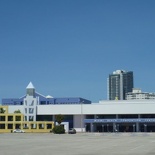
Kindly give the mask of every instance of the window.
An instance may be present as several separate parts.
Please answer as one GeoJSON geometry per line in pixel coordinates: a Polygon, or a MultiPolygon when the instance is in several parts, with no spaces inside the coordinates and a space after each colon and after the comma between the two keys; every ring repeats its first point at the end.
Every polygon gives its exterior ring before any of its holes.
{"type": "Polygon", "coordinates": [[[47,129],[52,129],[52,124],[47,124],[47,129]]]}
{"type": "Polygon", "coordinates": [[[13,116],[8,116],[8,121],[13,121],[13,116]]]}
{"type": "Polygon", "coordinates": [[[0,121],[5,121],[5,116],[0,116],[0,121]]]}
{"type": "Polygon", "coordinates": [[[27,108],[25,108],[25,114],[27,114],[27,108]]]}
{"type": "Polygon", "coordinates": [[[33,114],[34,112],[34,108],[29,108],[29,114],[33,114]]]}
{"type": "Polygon", "coordinates": [[[34,116],[29,116],[29,121],[33,121],[34,120],[34,116]]]}
{"type": "Polygon", "coordinates": [[[16,116],[15,119],[15,121],[21,121],[21,116],[16,116]]]}
{"type": "Polygon", "coordinates": [[[25,119],[26,122],[27,120],[27,116],[26,115],[24,119],[25,119]]]}
{"type": "Polygon", "coordinates": [[[25,105],[27,105],[27,101],[25,99],[25,105]]]}
{"type": "Polygon", "coordinates": [[[31,124],[31,129],[37,129],[37,124],[33,123],[35,124],[31,124]]]}
{"type": "Polygon", "coordinates": [[[28,124],[24,124],[23,129],[29,129],[29,128],[28,124]]]}
{"type": "Polygon", "coordinates": [[[44,124],[39,124],[39,129],[44,129],[44,124]]]}
{"type": "Polygon", "coordinates": [[[5,129],[5,124],[0,124],[0,129],[5,129]]]}
{"type": "Polygon", "coordinates": [[[33,106],[34,104],[34,99],[30,104],[30,106],[33,106]]]}
{"type": "Polygon", "coordinates": [[[8,124],[8,129],[13,129],[13,124],[8,124]]]}

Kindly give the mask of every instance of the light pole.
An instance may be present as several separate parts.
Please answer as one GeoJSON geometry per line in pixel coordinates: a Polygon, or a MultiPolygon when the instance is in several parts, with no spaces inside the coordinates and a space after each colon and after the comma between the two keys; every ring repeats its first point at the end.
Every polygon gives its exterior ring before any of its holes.
{"type": "Polygon", "coordinates": [[[93,123],[92,125],[92,133],[94,129],[93,127],[93,123]]]}
{"type": "Polygon", "coordinates": [[[109,132],[109,124],[107,124],[107,132],[109,132]]]}
{"type": "Polygon", "coordinates": [[[117,124],[117,129],[119,133],[119,124],[117,124]]]}
{"type": "Polygon", "coordinates": [[[135,124],[133,124],[133,132],[135,132],[135,124]]]}
{"type": "Polygon", "coordinates": [[[102,125],[102,132],[104,132],[104,125],[102,125]]]}
{"type": "Polygon", "coordinates": [[[144,124],[144,132],[147,132],[147,124],[144,124]]]}
{"type": "Polygon", "coordinates": [[[83,106],[82,106],[84,101],[82,101],[81,104],[81,134],[83,131],[83,106]]]}

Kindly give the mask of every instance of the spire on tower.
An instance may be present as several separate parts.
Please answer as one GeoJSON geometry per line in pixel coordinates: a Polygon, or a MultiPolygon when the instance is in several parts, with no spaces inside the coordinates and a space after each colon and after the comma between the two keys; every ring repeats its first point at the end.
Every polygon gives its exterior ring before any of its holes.
{"type": "Polygon", "coordinates": [[[35,89],[31,81],[26,88],[27,89],[35,89]]]}

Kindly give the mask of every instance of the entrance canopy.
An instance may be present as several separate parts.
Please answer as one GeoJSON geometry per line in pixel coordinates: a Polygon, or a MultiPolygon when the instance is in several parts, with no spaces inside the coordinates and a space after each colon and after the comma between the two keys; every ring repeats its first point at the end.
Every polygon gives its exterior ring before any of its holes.
{"type": "Polygon", "coordinates": [[[135,122],[144,123],[150,123],[155,122],[155,119],[149,118],[142,118],[140,119],[86,119],[85,118],[84,123],[137,123],[135,122]]]}

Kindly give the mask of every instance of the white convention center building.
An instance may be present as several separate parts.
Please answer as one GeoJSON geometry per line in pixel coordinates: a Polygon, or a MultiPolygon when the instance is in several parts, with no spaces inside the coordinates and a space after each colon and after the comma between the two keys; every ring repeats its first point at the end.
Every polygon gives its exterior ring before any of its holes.
{"type": "Polygon", "coordinates": [[[55,121],[55,116],[59,114],[64,115],[64,124],[68,126],[64,128],[67,130],[70,128],[75,128],[77,132],[155,132],[155,100],[151,99],[137,100],[104,100],[97,103],[93,103],[85,98],[77,97],[55,98],[51,96],[45,96],[35,91],[35,88],[31,82],[26,88],[26,95],[20,98],[8,98],[2,99],[2,105],[8,105],[9,113],[13,113],[16,110],[20,110],[24,115],[24,121],[55,121]]]}

